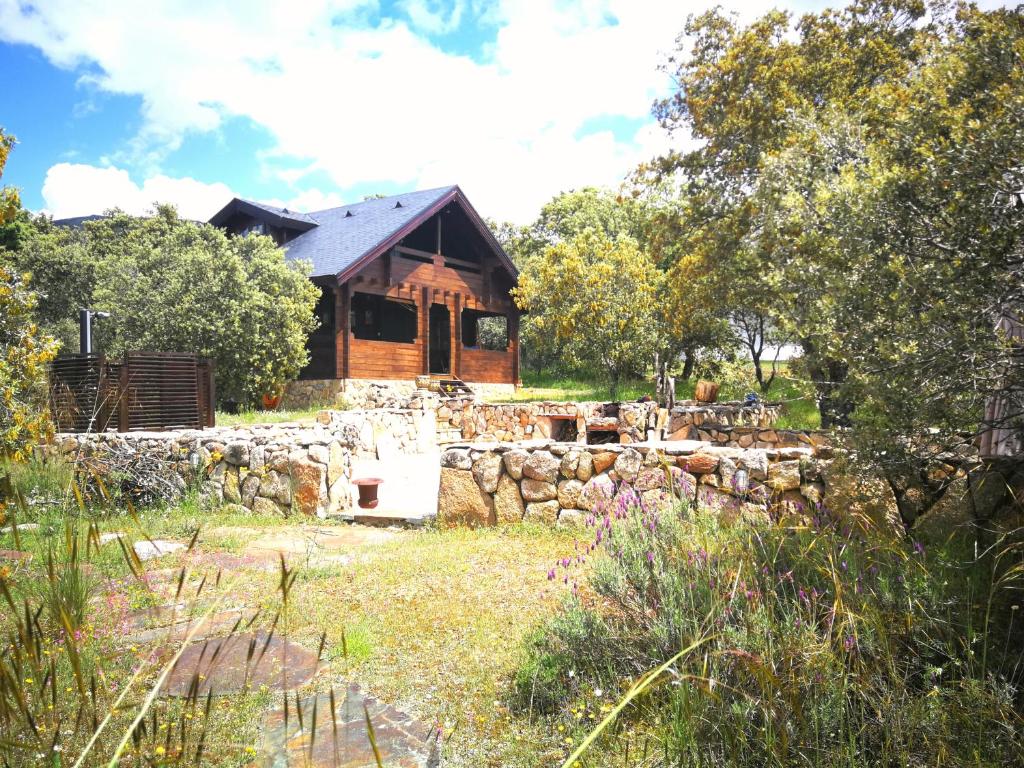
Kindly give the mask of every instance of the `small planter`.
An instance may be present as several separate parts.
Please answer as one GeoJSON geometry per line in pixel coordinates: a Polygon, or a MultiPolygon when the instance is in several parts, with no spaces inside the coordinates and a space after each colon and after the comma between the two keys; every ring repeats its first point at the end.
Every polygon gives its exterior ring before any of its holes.
{"type": "Polygon", "coordinates": [[[367,509],[372,509],[378,506],[378,487],[384,481],[380,478],[360,478],[353,481],[353,484],[357,486],[359,494],[358,504],[360,508],[367,509]]]}
{"type": "Polygon", "coordinates": [[[696,384],[694,399],[700,402],[707,403],[713,403],[717,401],[720,384],[711,381],[701,380],[696,384]]]}
{"type": "Polygon", "coordinates": [[[262,394],[262,405],[264,410],[273,411],[277,409],[281,402],[282,398],[282,393],[273,394],[271,393],[262,394]]]}

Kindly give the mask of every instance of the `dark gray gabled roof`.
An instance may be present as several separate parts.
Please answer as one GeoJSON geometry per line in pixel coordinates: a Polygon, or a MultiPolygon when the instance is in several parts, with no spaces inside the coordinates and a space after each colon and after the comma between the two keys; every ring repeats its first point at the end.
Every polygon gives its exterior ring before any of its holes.
{"type": "Polygon", "coordinates": [[[317,226],[285,244],[287,258],[301,259],[312,263],[312,277],[339,275],[364,258],[375,252],[393,236],[411,225],[417,226],[459,190],[456,185],[367,200],[362,202],[315,212],[308,214],[317,226]]]}
{"type": "Polygon", "coordinates": [[[244,213],[277,226],[304,231],[316,226],[316,222],[312,219],[307,214],[254,201],[238,198],[234,198],[210,219],[209,223],[219,227],[224,226],[238,212],[244,213]]]}
{"type": "Polygon", "coordinates": [[[514,278],[517,274],[515,266],[457,185],[400,194],[303,214],[236,198],[209,220],[213,225],[222,226],[239,210],[256,215],[261,211],[277,223],[299,233],[283,245],[287,258],[307,261],[312,265],[311,278],[335,277],[342,281],[402,239],[450,202],[456,201],[514,278]]]}

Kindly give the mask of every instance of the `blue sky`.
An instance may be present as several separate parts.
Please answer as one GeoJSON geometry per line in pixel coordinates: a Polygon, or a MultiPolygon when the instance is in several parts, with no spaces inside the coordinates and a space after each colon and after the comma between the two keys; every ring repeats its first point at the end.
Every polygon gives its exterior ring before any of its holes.
{"type": "MultiPolygon", "coordinates": [[[[665,136],[650,117],[650,104],[671,86],[658,69],[687,16],[712,3],[671,0],[312,0],[234,2],[229,0],[0,0],[0,70],[5,73],[0,102],[0,124],[19,139],[2,181],[20,188],[27,207],[63,216],[90,214],[115,205],[141,213],[155,201],[176,203],[185,215],[205,219],[235,194],[311,211],[381,193],[459,183],[485,216],[525,222],[556,192],[589,184],[615,186],[638,163],[688,139],[665,136]]],[[[776,5],[800,11],[824,3],[733,2],[744,19],[776,5]]]]}

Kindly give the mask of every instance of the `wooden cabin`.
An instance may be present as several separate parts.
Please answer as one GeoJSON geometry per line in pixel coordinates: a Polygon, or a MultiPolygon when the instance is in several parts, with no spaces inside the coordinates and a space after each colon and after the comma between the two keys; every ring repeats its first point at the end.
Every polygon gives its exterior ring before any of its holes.
{"type": "Polygon", "coordinates": [[[235,198],[209,221],[239,236],[255,232],[272,236],[290,259],[302,259],[312,264],[311,280],[322,289],[316,312],[321,324],[308,340],[310,360],[299,377],[306,379],[410,380],[424,374],[470,382],[519,384],[519,315],[509,293],[517,281],[517,269],[457,185],[379,198],[321,211],[302,213],[235,198]]]}

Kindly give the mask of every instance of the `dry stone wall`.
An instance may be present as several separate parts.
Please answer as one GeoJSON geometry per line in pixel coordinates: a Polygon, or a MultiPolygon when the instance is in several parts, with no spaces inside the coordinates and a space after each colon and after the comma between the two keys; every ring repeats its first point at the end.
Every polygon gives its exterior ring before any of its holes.
{"type": "Polygon", "coordinates": [[[469,444],[451,447],[442,454],[437,522],[442,525],[491,526],[527,520],[560,525],[586,523],[588,516],[600,516],[633,498],[646,505],[668,506],[676,495],[687,500],[693,506],[743,518],[811,513],[824,500],[823,463],[826,452],[809,446],[771,449],[742,449],[687,442],[629,445],[585,445],[538,440],[524,443],[496,443],[486,447],[469,444]]]}
{"type": "MultiPolygon", "coordinates": [[[[208,503],[236,503],[257,514],[320,516],[347,515],[351,506],[351,456],[359,441],[358,429],[348,423],[328,424],[282,424],[159,432],[72,434],[59,434],[51,448],[71,460],[87,461],[96,471],[132,471],[132,467],[155,477],[168,488],[180,492],[197,482],[202,496],[208,503]]],[[[139,479],[153,482],[153,477],[139,479]]]]}
{"type": "Polygon", "coordinates": [[[416,454],[429,453],[437,448],[437,430],[435,410],[426,408],[382,408],[378,409],[341,411],[327,410],[319,412],[317,422],[333,431],[347,426],[355,430],[358,437],[354,450],[358,456],[384,459],[397,454],[416,454]]]}
{"type": "MultiPolygon", "coordinates": [[[[386,408],[420,408],[416,401],[423,393],[412,380],[326,379],[322,380],[298,380],[287,383],[282,401],[282,407],[289,409],[305,409],[315,407],[339,407],[365,409],[386,408]]],[[[491,400],[503,397],[509,398],[515,395],[516,387],[511,384],[483,384],[470,382],[469,385],[477,398],[491,400]]]]}

